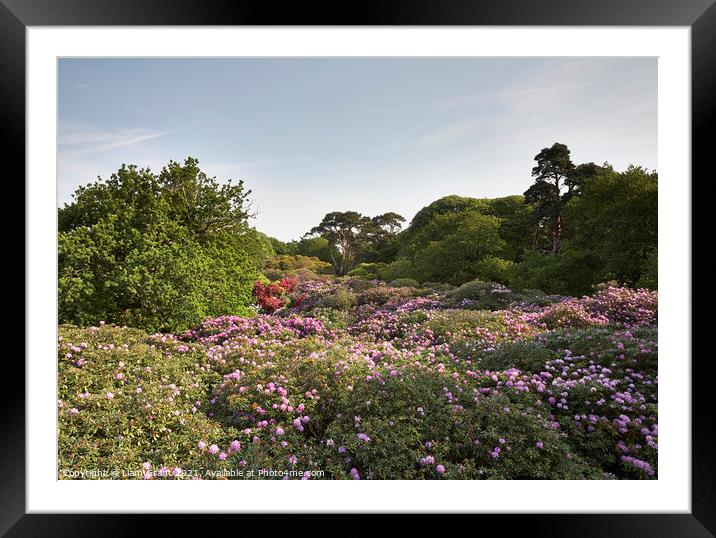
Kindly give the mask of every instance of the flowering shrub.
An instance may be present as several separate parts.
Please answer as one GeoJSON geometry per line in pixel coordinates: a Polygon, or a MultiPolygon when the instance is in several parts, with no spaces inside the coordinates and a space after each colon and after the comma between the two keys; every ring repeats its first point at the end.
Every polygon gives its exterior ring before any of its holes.
{"type": "Polygon", "coordinates": [[[337,477],[347,478],[349,467],[360,470],[364,478],[383,479],[566,479],[599,478],[598,472],[575,454],[564,434],[550,427],[549,417],[532,406],[512,401],[508,395],[481,393],[476,383],[464,383],[461,378],[410,365],[395,376],[377,376],[344,395],[338,405],[339,413],[325,434],[328,453],[325,457],[328,466],[337,477]]]}
{"type": "Polygon", "coordinates": [[[580,299],[568,298],[547,307],[537,312],[533,319],[538,322],[544,323],[548,328],[569,327],[575,327],[579,328],[594,325],[601,325],[609,323],[621,323],[629,326],[656,323],[657,319],[658,297],[657,292],[642,289],[634,290],[610,286],[600,290],[591,297],[587,296],[580,299]]]}
{"type": "Polygon", "coordinates": [[[632,325],[656,323],[658,307],[658,292],[644,289],[634,289],[610,286],[597,292],[592,298],[592,310],[601,313],[611,321],[632,325]]]}
{"type": "Polygon", "coordinates": [[[407,298],[414,297],[416,292],[414,288],[404,287],[392,287],[384,286],[369,289],[362,292],[357,296],[357,304],[360,305],[366,304],[383,305],[389,301],[401,298],[407,298]]]}
{"type": "Polygon", "coordinates": [[[419,287],[419,283],[415,280],[411,278],[399,278],[394,280],[389,284],[393,287],[411,287],[415,288],[419,287]]]}
{"type": "Polygon", "coordinates": [[[450,295],[454,302],[462,308],[482,309],[495,310],[507,307],[511,302],[515,300],[516,296],[510,289],[503,285],[491,282],[486,282],[475,280],[464,284],[453,291],[450,295]]]}
{"type": "Polygon", "coordinates": [[[293,277],[288,277],[272,283],[264,283],[260,281],[255,282],[253,290],[253,296],[257,305],[266,312],[271,313],[292,303],[296,306],[300,305],[306,297],[303,294],[291,295],[298,282],[297,278],[293,277]]]}
{"type": "Polygon", "coordinates": [[[549,329],[554,329],[563,327],[582,328],[594,325],[601,325],[609,322],[609,318],[603,315],[597,314],[593,314],[585,303],[577,299],[568,299],[549,306],[541,311],[534,319],[537,322],[542,323],[549,329]]]}
{"type": "Polygon", "coordinates": [[[355,294],[348,290],[341,288],[330,294],[323,295],[315,304],[315,308],[325,308],[339,310],[348,310],[356,304],[356,298],[355,294]]]}
{"type": "Polygon", "coordinates": [[[333,273],[333,268],[330,263],[324,262],[313,256],[293,255],[277,255],[267,260],[262,272],[269,280],[278,280],[289,277],[300,281],[326,279],[333,273]]]}
{"type": "Polygon", "coordinates": [[[253,317],[225,316],[207,319],[184,333],[148,335],[138,330],[105,325],[83,329],[61,325],[58,361],[60,478],[81,478],[81,469],[117,470],[122,478],[173,479],[241,477],[225,473],[254,471],[253,478],[349,479],[655,479],[658,475],[657,365],[656,292],[607,287],[586,298],[552,298],[543,304],[518,302],[494,311],[458,307],[452,290],[396,288],[375,283],[368,289],[340,279],[330,282],[284,280],[259,286],[259,299],[279,298],[282,305],[253,317]],[[356,302],[337,300],[350,293],[356,302]]]}

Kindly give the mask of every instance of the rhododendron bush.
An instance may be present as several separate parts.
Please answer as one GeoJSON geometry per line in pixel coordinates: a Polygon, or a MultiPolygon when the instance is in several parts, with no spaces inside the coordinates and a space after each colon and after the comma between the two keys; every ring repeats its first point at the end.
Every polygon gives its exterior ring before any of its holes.
{"type": "Polygon", "coordinates": [[[281,479],[656,479],[658,471],[657,292],[608,286],[586,297],[530,297],[507,290],[474,285],[455,293],[434,288],[400,287],[345,278],[327,281],[256,282],[253,295],[260,312],[254,317],[228,316],[207,319],[189,330],[174,334],[156,334],[100,323],[88,328],[59,327],[59,478],[75,478],[86,468],[118,472],[117,478],[164,479],[274,478],[281,479]]]}
{"type": "Polygon", "coordinates": [[[260,281],[255,282],[253,290],[253,296],[256,303],[262,310],[268,313],[272,313],[279,309],[290,305],[295,306],[299,306],[306,296],[292,293],[298,281],[296,278],[284,278],[276,282],[270,283],[264,283],[260,281]]]}

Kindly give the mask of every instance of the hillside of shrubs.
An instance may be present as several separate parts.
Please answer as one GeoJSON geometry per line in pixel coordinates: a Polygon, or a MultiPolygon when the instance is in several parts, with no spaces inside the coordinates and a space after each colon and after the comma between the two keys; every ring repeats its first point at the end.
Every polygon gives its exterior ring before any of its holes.
{"type": "Polygon", "coordinates": [[[58,213],[59,321],[58,361],[59,479],[655,479],[658,474],[656,174],[633,166],[624,172],[591,163],[572,165],[567,148],[557,143],[536,156],[535,183],[524,195],[488,200],[449,195],[426,206],[409,221],[394,212],[368,217],[356,212],[332,212],[296,241],[282,242],[251,227],[251,190],[205,176],[194,159],[170,164],[159,173],[125,165],[109,179],[81,187],[58,213]]]}

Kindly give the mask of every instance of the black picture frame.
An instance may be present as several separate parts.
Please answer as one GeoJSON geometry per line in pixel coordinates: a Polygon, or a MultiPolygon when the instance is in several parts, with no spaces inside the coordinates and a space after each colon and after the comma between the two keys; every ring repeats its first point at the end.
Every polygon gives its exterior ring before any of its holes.
{"type": "MultiPolygon", "coordinates": [[[[5,187],[24,184],[25,156],[25,29],[29,26],[140,25],[462,25],[687,26],[691,28],[692,80],[692,177],[704,176],[712,154],[716,93],[716,11],[713,0],[465,0],[382,0],[348,4],[318,1],[276,5],[270,2],[185,0],[0,0],[0,51],[2,70],[0,81],[0,124],[5,132],[5,187]]],[[[481,515],[480,529],[487,522],[528,528],[530,533],[560,536],[714,536],[716,532],[716,450],[713,438],[714,426],[710,388],[714,372],[712,355],[692,353],[692,510],[691,514],[515,515],[481,515]]],[[[0,532],[12,536],[88,536],[133,534],[136,530],[169,532],[172,527],[184,526],[188,517],[196,518],[210,532],[212,515],[159,517],[144,515],[103,515],[25,514],[25,369],[20,361],[11,358],[6,347],[3,392],[4,407],[0,414],[0,532]]],[[[11,224],[7,227],[6,241],[14,237],[19,244],[22,239],[11,224]]],[[[667,357],[686,363],[687,357],[667,357]]],[[[17,193],[25,201],[24,188],[17,193]]]]}

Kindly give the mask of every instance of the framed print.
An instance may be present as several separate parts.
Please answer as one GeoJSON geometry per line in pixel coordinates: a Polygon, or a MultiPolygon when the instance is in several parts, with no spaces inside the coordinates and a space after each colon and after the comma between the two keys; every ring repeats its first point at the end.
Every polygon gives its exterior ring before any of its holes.
{"type": "Polygon", "coordinates": [[[77,528],[128,529],[137,514],[460,513],[519,518],[540,534],[712,536],[716,528],[709,390],[711,363],[692,351],[691,282],[692,178],[705,168],[713,117],[715,8],[709,2],[523,2],[377,3],[340,17],[333,8],[276,12],[250,4],[4,1],[0,8],[5,76],[1,82],[11,177],[24,177],[26,277],[26,362],[7,374],[1,522],[8,535],[77,534],[77,528]]]}

